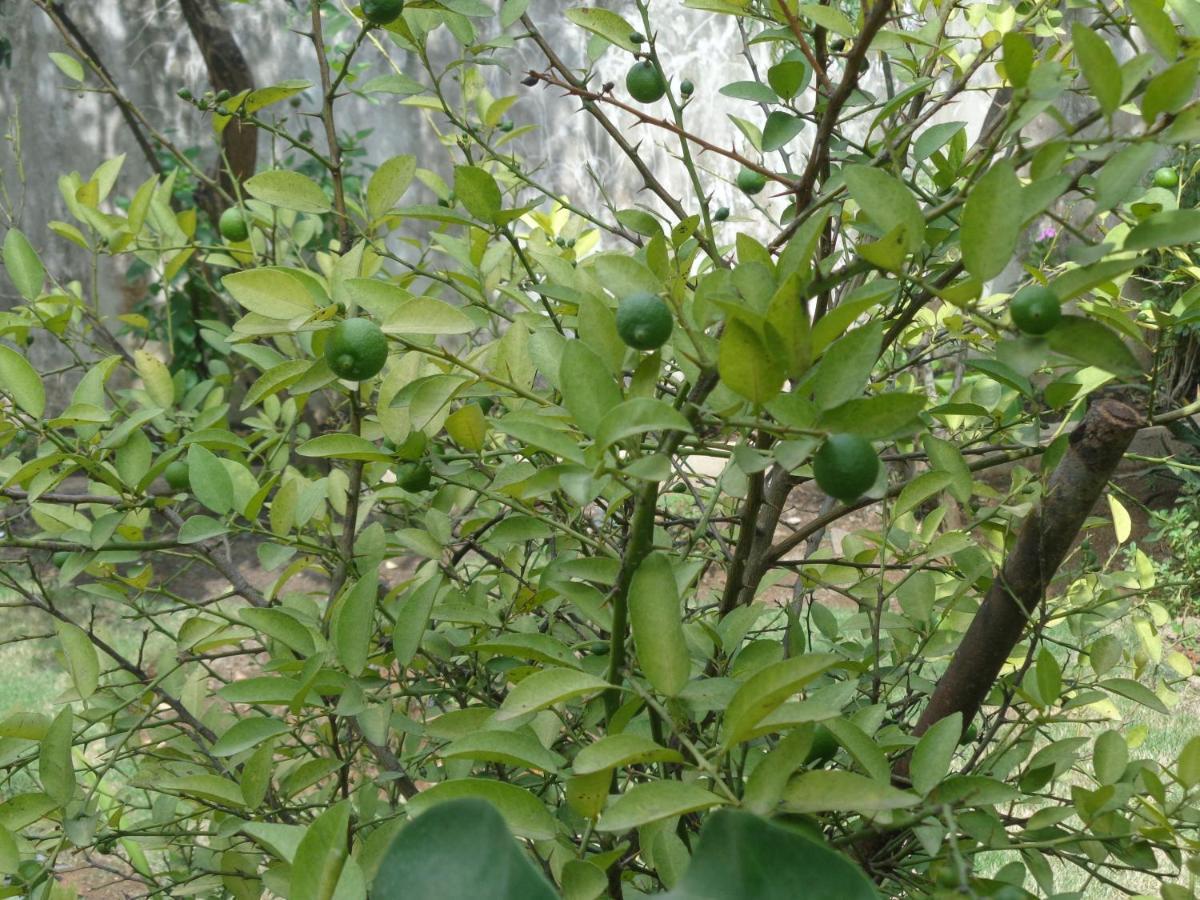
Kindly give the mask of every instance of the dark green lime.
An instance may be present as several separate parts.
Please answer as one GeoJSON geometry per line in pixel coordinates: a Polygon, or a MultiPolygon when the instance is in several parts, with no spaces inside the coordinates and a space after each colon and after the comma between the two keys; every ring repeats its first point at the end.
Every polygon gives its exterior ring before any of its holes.
{"type": "Polygon", "coordinates": [[[387,359],[388,349],[386,337],[375,323],[365,318],[351,318],[343,321],[333,328],[326,340],[325,357],[330,369],[341,378],[353,381],[363,381],[376,375],[383,367],[387,359]]]}
{"type": "Polygon", "coordinates": [[[870,442],[860,436],[851,434],[833,434],[828,437],[813,458],[813,473],[818,486],[827,494],[847,504],[857,499],[875,483],[879,470],[880,462],[870,442]]]}
{"type": "Polygon", "coordinates": [[[662,346],[671,335],[673,328],[673,319],[670,308],[660,297],[647,293],[640,293],[629,296],[620,303],[616,317],[617,331],[622,340],[629,346],[639,350],[652,350],[662,346]]]}

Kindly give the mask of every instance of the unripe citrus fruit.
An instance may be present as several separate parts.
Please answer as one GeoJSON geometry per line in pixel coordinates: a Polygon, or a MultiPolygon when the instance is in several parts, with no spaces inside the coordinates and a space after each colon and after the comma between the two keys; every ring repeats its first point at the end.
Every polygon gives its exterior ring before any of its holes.
{"type": "Polygon", "coordinates": [[[759,193],[766,187],[766,177],[760,173],[747,168],[742,168],[739,172],[736,180],[738,188],[748,195],[754,195],[759,193]]]}
{"type": "Polygon", "coordinates": [[[1177,187],[1179,183],[1179,175],[1178,170],[1172,167],[1161,167],[1156,170],[1153,177],[1153,182],[1155,186],[1167,189],[1173,189],[1177,187]]]}
{"type": "Polygon", "coordinates": [[[680,85],[680,93],[684,96],[690,96],[694,91],[694,83],[690,80],[685,79],[680,85]]]}
{"type": "Polygon", "coordinates": [[[666,92],[666,83],[659,71],[651,61],[648,60],[633,64],[626,77],[626,87],[630,95],[635,99],[643,103],[652,103],[662,98],[666,92]]]}
{"type": "Polygon", "coordinates": [[[177,491],[187,489],[190,484],[189,468],[187,462],[181,459],[177,459],[169,463],[162,475],[170,488],[177,491]]]}
{"type": "Polygon", "coordinates": [[[425,463],[408,463],[398,467],[395,471],[397,485],[411,493],[419,493],[427,490],[431,487],[432,473],[430,466],[425,463]]]}
{"type": "Polygon", "coordinates": [[[713,215],[713,220],[718,222],[725,221],[730,216],[730,208],[723,206],[717,209],[713,215]]]}
{"type": "Polygon", "coordinates": [[[339,323],[330,333],[325,343],[325,358],[331,370],[341,378],[353,381],[363,381],[376,375],[384,366],[388,353],[386,337],[375,323],[365,318],[350,318],[339,323]]]}
{"type": "Polygon", "coordinates": [[[1041,335],[1051,330],[1062,318],[1060,303],[1056,295],[1047,287],[1040,285],[1030,285],[1017,292],[1010,301],[1010,312],[1014,325],[1025,334],[1041,335]]]}
{"type": "Polygon", "coordinates": [[[878,475],[880,462],[870,442],[860,436],[851,434],[832,434],[824,442],[813,458],[813,473],[818,486],[827,494],[847,504],[857,499],[874,484],[878,475]]]}
{"type": "Polygon", "coordinates": [[[242,210],[236,207],[232,207],[225,210],[221,215],[219,221],[219,230],[222,236],[227,240],[235,243],[245,241],[249,235],[249,227],[245,215],[242,210]]]}
{"type": "Polygon", "coordinates": [[[628,346],[640,350],[653,350],[663,345],[669,337],[673,328],[673,319],[670,309],[662,299],[650,293],[640,293],[629,296],[620,303],[616,317],[617,330],[620,337],[628,346]]]}
{"type": "Polygon", "coordinates": [[[398,18],[403,10],[404,0],[362,0],[361,7],[364,19],[371,25],[378,26],[389,24],[398,18]]]}

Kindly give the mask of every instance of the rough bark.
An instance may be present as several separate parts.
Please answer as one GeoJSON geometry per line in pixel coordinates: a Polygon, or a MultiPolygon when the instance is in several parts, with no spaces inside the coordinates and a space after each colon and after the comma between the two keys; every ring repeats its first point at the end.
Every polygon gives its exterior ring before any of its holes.
{"type": "MultiPolygon", "coordinates": [[[[205,62],[211,87],[216,93],[227,89],[232,95],[254,87],[253,73],[234,36],[216,0],[180,0],[180,8],[205,62]]],[[[255,129],[233,120],[229,122],[222,135],[222,161],[218,174],[220,186],[229,193],[234,193],[234,185],[248,178],[254,173],[257,157],[257,135],[255,129]]],[[[215,220],[220,211],[209,207],[217,203],[215,197],[207,198],[206,209],[215,220]]]]}
{"type": "Polygon", "coordinates": [[[1106,399],[1093,403],[1080,426],[1071,434],[1069,447],[1047,483],[1042,503],[1028,516],[1013,547],[914,729],[917,736],[945,717],[961,711],[965,725],[975,716],[1045,593],[1046,589],[1143,421],[1135,410],[1118,400],[1106,399]]]}

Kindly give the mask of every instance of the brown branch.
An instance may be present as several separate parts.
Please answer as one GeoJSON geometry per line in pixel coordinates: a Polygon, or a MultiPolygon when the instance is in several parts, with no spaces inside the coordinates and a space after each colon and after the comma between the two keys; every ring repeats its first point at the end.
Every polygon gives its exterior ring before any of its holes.
{"type": "Polygon", "coordinates": [[[918,737],[934,724],[953,713],[962,713],[964,728],[974,717],[1008,657],[1020,639],[1029,618],[1041,602],[1046,589],[1139,428],[1144,424],[1134,409],[1116,399],[1104,399],[1092,404],[1079,427],[1071,435],[1068,449],[1048,481],[1039,507],[1027,518],[1012,549],[913,730],[918,737]]]}
{"type": "Polygon", "coordinates": [[[808,43],[801,23],[796,15],[790,8],[787,2],[778,5],[787,20],[788,26],[792,31],[802,52],[812,68],[819,81],[828,93],[832,93],[834,88],[820,62],[815,55],[808,43]]]}

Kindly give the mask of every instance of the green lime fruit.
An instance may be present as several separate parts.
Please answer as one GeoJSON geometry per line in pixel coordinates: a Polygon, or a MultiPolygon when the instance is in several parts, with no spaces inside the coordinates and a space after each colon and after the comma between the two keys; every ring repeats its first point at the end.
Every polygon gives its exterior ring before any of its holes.
{"type": "Polygon", "coordinates": [[[828,761],[837,753],[839,745],[833,734],[826,726],[818,724],[814,730],[812,743],[805,760],[805,765],[821,765],[828,761]]]}
{"type": "Polygon", "coordinates": [[[184,459],[177,459],[170,462],[162,474],[170,489],[177,491],[189,489],[190,483],[189,466],[184,459]]]}
{"type": "Polygon", "coordinates": [[[684,96],[689,96],[694,93],[695,88],[694,83],[690,80],[684,79],[680,85],[680,93],[684,96]]]}
{"type": "Polygon", "coordinates": [[[626,79],[626,88],[632,97],[642,103],[652,103],[662,98],[666,92],[666,83],[662,75],[651,61],[647,60],[636,64],[629,70],[626,79]]]}
{"type": "Polygon", "coordinates": [[[351,318],[343,321],[333,328],[326,341],[325,348],[325,358],[330,368],[338,377],[352,381],[363,381],[377,375],[385,364],[388,354],[387,339],[375,323],[365,318],[351,318]]]}
{"type": "Polygon", "coordinates": [[[1030,285],[1017,292],[1012,298],[1009,305],[1012,321],[1019,330],[1029,335],[1043,335],[1060,322],[1062,316],[1060,303],[1056,295],[1047,287],[1040,285],[1030,285]]]}
{"type": "Polygon", "coordinates": [[[813,458],[813,473],[818,486],[827,494],[847,504],[857,499],[875,483],[881,464],[870,442],[860,436],[851,434],[832,434],[824,442],[813,458]]]}
{"type": "Polygon", "coordinates": [[[429,465],[425,463],[407,463],[395,469],[396,482],[399,487],[411,493],[420,493],[429,489],[432,481],[432,471],[429,465]]]}
{"type": "Polygon", "coordinates": [[[361,10],[364,18],[371,26],[383,26],[395,21],[400,15],[404,6],[404,0],[361,0],[361,10]]]}
{"type": "Polygon", "coordinates": [[[219,220],[219,230],[222,236],[227,240],[234,243],[245,241],[249,236],[249,225],[243,211],[236,207],[231,207],[222,213],[219,220]]]}
{"type": "Polygon", "coordinates": [[[657,349],[663,345],[671,335],[673,328],[673,319],[669,306],[660,298],[650,293],[638,293],[630,296],[620,303],[616,317],[617,331],[622,340],[630,347],[645,351],[657,349]]]}
{"type": "Polygon", "coordinates": [[[738,173],[736,181],[738,188],[746,194],[752,196],[758,194],[765,188],[767,179],[764,175],[756,171],[746,168],[742,168],[738,173]]]}
{"type": "Polygon", "coordinates": [[[177,96],[181,99],[189,102],[194,99],[194,95],[188,88],[184,87],[179,89],[177,92],[177,96]]]}
{"type": "Polygon", "coordinates": [[[717,209],[713,215],[713,220],[719,222],[727,220],[730,214],[730,208],[723,206],[717,209]]]}
{"type": "Polygon", "coordinates": [[[645,36],[638,32],[632,32],[629,36],[630,42],[636,45],[645,42],[645,36]]]}
{"type": "Polygon", "coordinates": [[[1158,187],[1168,189],[1175,189],[1179,184],[1180,177],[1177,169],[1170,167],[1161,167],[1154,172],[1153,179],[1153,184],[1158,187]]]}

